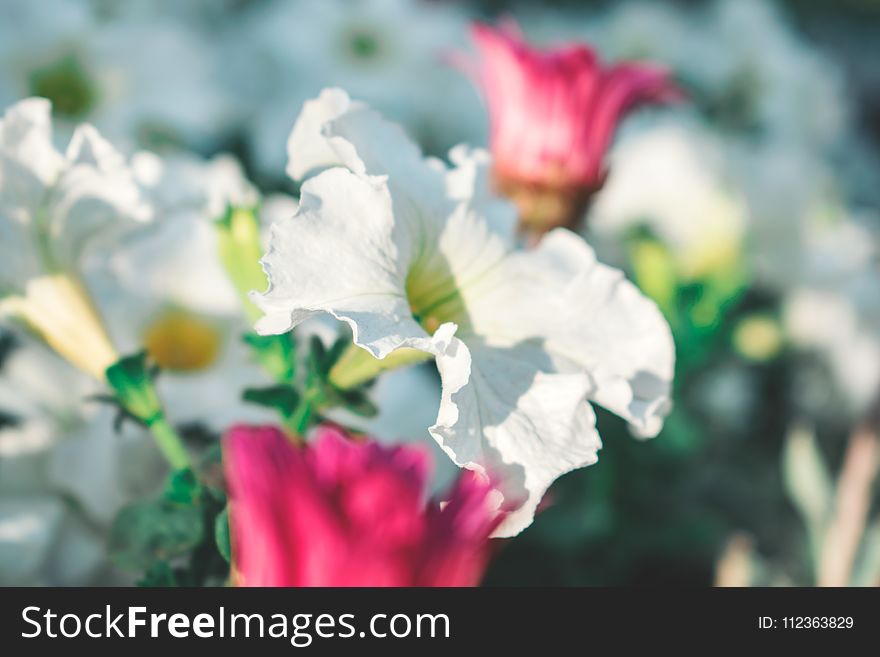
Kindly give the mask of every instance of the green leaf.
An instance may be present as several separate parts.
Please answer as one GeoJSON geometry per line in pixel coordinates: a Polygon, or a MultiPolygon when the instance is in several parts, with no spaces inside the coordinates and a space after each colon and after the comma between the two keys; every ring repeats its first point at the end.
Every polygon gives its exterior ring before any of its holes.
{"type": "Polygon", "coordinates": [[[814,432],[809,428],[800,426],[792,429],[786,438],[783,455],[783,475],[786,492],[805,522],[810,537],[814,563],[819,564],[821,556],[821,547],[832,503],[834,489],[829,471],[818,447],[814,432]]]}
{"type": "Polygon", "coordinates": [[[188,505],[197,504],[202,492],[202,488],[197,479],[193,471],[189,468],[185,468],[174,472],[170,475],[163,494],[164,499],[170,502],[182,505],[188,505]]]}
{"type": "Polygon", "coordinates": [[[307,358],[308,371],[307,375],[317,375],[324,380],[332,365],[328,364],[327,351],[320,337],[313,335],[310,340],[310,346],[307,358]]]}
{"type": "Polygon", "coordinates": [[[291,384],[295,376],[295,341],[293,332],[284,334],[262,336],[255,333],[248,333],[243,336],[243,340],[250,348],[258,364],[266,370],[277,382],[291,384]]]}
{"type": "Polygon", "coordinates": [[[290,418],[296,411],[300,403],[300,395],[295,388],[289,385],[281,384],[262,388],[249,388],[244,390],[243,395],[244,400],[266,407],[273,409],[280,413],[285,418],[290,418]]]}
{"type": "Polygon", "coordinates": [[[121,568],[131,570],[146,570],[156,563],[184,554],[198,545],[203,537],[202,509],[196,506],[182,506],[163,499],[154,501],[137,503],[126,507],[118,514],[111,528],[108,543],[108,548],[112,559],[121,568]]]}
{"type": "Polygon", "coordinates": [[[379,410],[371,400],[363,389],[357,389],[345,391],[334,390],[330,400],[336,403],[334,405],[342,407],[356,415],[367,418],[375,417],[378,414],[379,410]]]}
{"type": "Polygon", "coordinates": [[[228,512],[228,508],[224,508],[216,517],[214,527],[215,540],[217,545],[218,550],[223,557],[227,562],[231,562],[231,545],[228,512]]]}
{"type": "Polygon", "coordinates": [[[173,587],[178,585],[177,579],[174,571],[168,563],[164,561],[158,561],[151,566],[144,575],[136,584],[140,587],[173,587]]]}

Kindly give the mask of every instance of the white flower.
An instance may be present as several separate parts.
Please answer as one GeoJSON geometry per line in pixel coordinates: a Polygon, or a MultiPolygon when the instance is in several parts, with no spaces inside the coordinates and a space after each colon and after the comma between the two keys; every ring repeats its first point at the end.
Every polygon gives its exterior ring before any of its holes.
{"type": "Polygon", "coordinates": [[[795,236],[802,250],[801,258],[792,264],[791,282],[783,301],[783,321],[789,336],[796,346],[819,352],[825,359],[837,386],[845,395],[850,411],[858,416],[868,411],[880,391],[880,301],[877,294],[880,278],[880,235],[870,227],[877,217],[870,216],[860,222],[858,217],[834,215],[823,222],[814,221],[806,224],[800,235],[795,236]]]}
{"type": "Polygon", "coordinates": [[[98,383],[74,369],[41,346],[25,340],[9,354],[0,373],[0,410],[8,420],[0,429],[0,584],[84,585],[90,582],[106,567],[105,533],[117,511],[127,502],[156,488],[165,472],[165,465],[146,433],[130,424],[119,436],[112,429],[114,409],[86,399],[101,390],[98,383]]]}
{"type": "Polygon", "coordinates": [[[527,527],[546,488],[562,473],[595,462],[600,443],[589,399],[627,418],[642,435],[656,435],[668,410],[674,356],[671,334],[658,309],[616,271],[598,263],[591,249],[578,237],[561,229],[548,234],[535,251],[523,252],[514,248],[515,210],[483,193],[486,156],[459,148],[451,154],[456,166],[449,171],[440,161],[426,160],[400,129],[338,90],[327,90],[306,105],[289,141],[291,175],[332,167],[304,182],[297,215],[274,224],[264,266],[270,279],[269,291],[253,298],[266,314],[256,325],[261,333],[283,333],[317,313],[328,313],[351,326],[355,343],[377,360],[420,351],[435,357],[442,381],[442,396],[437,421],[429,431],[457,464],[498,477],[511,512],[498,534],[510,536],[527,527]]]}
{"type": "Polygon", "coordinates": [[[694,125],[680,125],[666,121],[628,133],[611,152],[611,173],[606,184],[597,194],[588,219],[590,231],[598,235],[619,238],[620,232],[643,222],[672,250],[683,279],[694,279],[729,266],[742,257],[742,243],[747,225],[748,212],[744,200],[731,191],[729,176],[724,169],[724,156],[720,143],[694,125]]]}
{"type": "Polygon", "coordinates": [[[171,16],[171,10],[153,11],[148,16],[127,7],[93,7],[94,3],[43,0],[40,4],[0,0],[0,102],[4,103],[32,95],[51,99],[62,129],[74,121],[88,121],[118,145],[125,146],[171,140],[201,145],[217,137],[218,130],[227,127],[233,116],[233,96],[226,92],[226,72],[219,69],[218,49],[209,47],[217,42],[216,27],[209,34],[171,16]]]}
{"type": "Polygon", "coordinates": [[[9,108],[0,122],[0,296],[0,314],[14,315],[25,322],[68,360],[100,379],[106,368],[116,360],[116,355],[92,306],[91,300],[80,283],[78,273],[88,250],[134,223],[149,220],[151,208],[142,201],[139,189],[123,159],[90,125],[77,128],[65,153],[61,154],[53,147],[49,103],[42,99],[27,99],[9,108]]]}
{"type": "Polygon", "coordinates": [[[259,200],[255,188],[247,181],[237,161],[226,155],[206,161],[191,155],[178,155],[164,160],[146,152],[136,155],[133,165],[156,210],[156,221],[127,237],[98,267],[92,267],[88,280],[120,349],[126,353],[145,347],[162,371],[156,382],[171,421],[180,424],[198,424],[221,432],[232,422],[269,420],[271,416],[265,410],[241,401],[243,388],[269,384],[265,374],[252,362],[242,338],[247,329],[240,299],[220,261],[215,221],[223,216],[228,204],[252,206],[259,200]]]}
{"type": "Polygon", "coordinates": [[[421,144],[441,153],[462,138],[474,140],[483,138],[486,125],[479,98],[466,78],[443,61],[444,53],[466,46],[468,39],[468,17],[454,4],[424,2],[420,0],[324,0],[320,2],[286,0],[255,5],[242,22],[242,31],[230,51],[229,69],[234,71],[234,82],[248,85],[241,92],[254,116],[248,121],[257,164],[267,173],[276,176],[283,166],[285,155],[282,143],[302,103],[327,85],[340,86],[400,120],[421,144]]]}

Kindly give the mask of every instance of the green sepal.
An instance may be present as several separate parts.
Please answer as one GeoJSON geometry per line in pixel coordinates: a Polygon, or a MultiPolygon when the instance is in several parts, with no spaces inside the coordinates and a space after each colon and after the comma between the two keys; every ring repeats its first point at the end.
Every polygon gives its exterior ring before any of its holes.
{"type": "Polygon", "coordinates": [[[162,408],[153,383],[154,369],[149,366],[147,360],[147,352],[144,350],[122,358],[106,369],[106,378],[115,395],[116,399],[124,410],[144,424],[149,426],[162,416],[162,408]]]}
{"type": "Polygon", "coordinates": [[[268,372],[273,379],[280,383],[292,383],[294,379],[296,370],[296,347],[293,331],[285,334],[262,336],[255,333],[248,333],[243,336],[243,340],[250,348],[256,362],[268,372]]]}

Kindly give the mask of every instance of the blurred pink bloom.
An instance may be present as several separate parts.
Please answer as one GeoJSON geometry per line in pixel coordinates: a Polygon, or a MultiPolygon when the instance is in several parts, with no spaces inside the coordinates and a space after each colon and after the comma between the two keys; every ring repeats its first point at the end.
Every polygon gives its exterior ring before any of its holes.
{"type": "Polygon", "coordinates": [[[535,183],[572,183],[594,187],[600,184],[604,176],[604,157],[618,124],[625,114],[640,105],[672,102],[682,97],[665,68],[645,63],[625,62],[605,67],[591,48],[582,44],[567,45],[545,51],[528,46],[515,23],[507,20],[496,29],[480,24],[473,25],[473,37],[481,56],[481,64],[476,70],[477,80],[484,92],[490,116],[491,148],[499,174],[535,183]]]}
{"type": "Polygon", "coordinates": [[[281,431],[272,427],[236,426],[225,437],[226,474],[230,497],[230,516],[234,561],[238,583],[247,586],[472,586],[479,583],[489,556],[489,536],[502,520],[500,512],[489,503],[492,487],[468,471],[462,474],[444,506],[425,500],[430,463],[428,453],[412,447],[387,447],[371,441],[353,439],[334,426],[321,426],[308,446],[294,446],[281,431]]]}

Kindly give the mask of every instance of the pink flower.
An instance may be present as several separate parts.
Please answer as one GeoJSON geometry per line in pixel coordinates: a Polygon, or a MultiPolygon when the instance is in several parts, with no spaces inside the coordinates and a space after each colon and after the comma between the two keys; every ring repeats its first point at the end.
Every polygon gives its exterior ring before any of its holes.
{"type": "Polygon", "coordinates": [[[430,461],[427,452],[411,447],[387,447],[371,441],[353,439],[338,428],[326,425],[319,428],[311,444],[296,447],[276,428],[236,426],[225,437],[225,457],[234,561],[238,583],[247,586],[472,586],[479,583],[489,556],[489,536],[501,521],[501,514],[490,503],[491,486],[469,471],[459,478],[444,506],[425,501],[430,461]]]}
{"type": "Polygon", "coordinates": [[[588,195],[601,186],[606,174],[604,160],[618,123],[630,111],[642,105],[672,102],[683,97],[666,70],[651,64],[627,62],[605,67],[591,48],[582,44],[567,45],[544,51],[528,46],[514,21],[507,20],[496,29],[480,24],[473,25],[472,31],[481,59],[472,72],[485,97],[490,118],[490,146],[495,164],[495,175],[503,191],[511,185],[527,185],[540,189],[562,190],[570,195],[588,195]]]}

